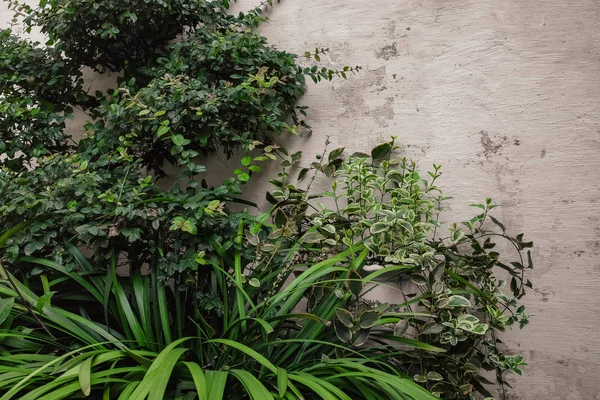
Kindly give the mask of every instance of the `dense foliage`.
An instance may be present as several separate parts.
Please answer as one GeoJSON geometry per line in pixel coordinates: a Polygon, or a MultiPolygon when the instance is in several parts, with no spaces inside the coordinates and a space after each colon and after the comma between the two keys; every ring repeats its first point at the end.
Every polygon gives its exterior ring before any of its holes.
{"type": "MultiPolygon", "coordinates": [[[[39,258],[21,257],[19,263],[42,267],[39,275],[30,276],[22,282],[3,268],[0,272],[0,322],[3,328],[0,362],[0,391],[5,399],[72,399],[81,397],[132,399],[200,399],[204,400],[249,398],[258,400],[280,398],[292,399],[318,398],[353,400],[358,398],[435,399],[385,359],[397,352],[392,345],[355,349],[338,342],[333,330],[328,328],[337,309],[349,299],[351,294],[323,299],[311,313],[293,312],[307,292],[324,285],[343,289],[346,279],[323,279],[329,274],[348,270],[334,265],[353,255],[347,252],[314,265],[308,265],[304,273],[282,291],[272,289],[292,272],[283,261],[290,261],[295,251],[289,251],[276,264],[265,260],[258,264],[245,276],[242,269],[242,235],[232,237],[236,243],[228,250],[220,248],[220,256],[205,259],[211,284],[200,291],[155,283],[158,272],[154,261],[150,275],[142,275],[138,269],[133,269],[130,278],[119,277],[116,272],[117,253],[107,263],[107,272],[99,272],[76,247],[68,246],[80,265],[79,272],[69,272],[59,264],[39,258]]],[[[443,350],[398,336],[397,340],[426,351],[443,350]]],[[[249,221],[248,233],[270,228],[268,224],[249,221]]],[[[393,313],[389,317],[395,321],[411,313],[393,313]]]]}
{"type": "MultiPolygon", "coordinates": [[[[492,396],[485,386],[489,383],[485,371],[495,371],[498,382],[506,384],[503,376],[506,371],[522,374],[523,356],[506,353],[496,333],[515,326],[524,327],[529,318],[519,300],[531,283],[524,279],[524,269],[533,267],[530,250],[532,243],[524,241],[523,234],[510,237],[502,223],[489,214],[496,207],[489,198],[482,204],[472,204],[481,211],[471,219],[460,224],[451,224],[444,236],[440,221],[443,200],[447,199],[435,183],[441,174],[439,165],[423,177],[414,162],[394,155],[395,140],[375,147],[370,154],[356,153],[344,160],[343,148],[324,153],[308,168],[300,167],[301,153],[296,153],[282,161],[283,172],[271,182],[276,188],[266,196],[273,203],[280,234],[294,242],[299,235],[304,242],[312,243],[313,250],[303,254],[310,264],[344,252],[364,248],[365,262],[350,268],[349,275],[354,275],[359,283],[348,286],[357,298],[339,310],[334,326],[340,340],[354,345],[361,344],[372,337],[390,339],[387,335],[371,331],[362,323],[364,315],[391,323],[384,311],[418,312],[418,316],[401,320],[395,328],[395,335],[409,334],[420,341],[446,350],[445,355],[407,351],[392,358],[408,373],[438,396],[448,399],[471,398],[476,393],[492,396]],[[335,177],[329,191],[315,194],[294,184],[287,170],[299,166],[299,179],[311,171],[335,177]],[[361,299],[374,288],[360,285],[373,282],[378,276],[384,278],[379,284],[393,283],[398,292],[400,303],[391,305],[368,302],[361,299]],[[496,241],[505,242],[515,254],[501,257],[496,248],[496,241]],[[502,290],[508,284],[497,271],[500,267],[509,279],[509,295],[502,290]]],[[[265,256],[280,245],[267,240],[253,238],[265,256]]]]}
{"type": "MultiPolygon", "coordinates": [[[[440,236],[441,191],[434,184],[439,176],[439,166],[424,180],[413,163],[396,157],[394,141],[377,146],[370,154],[344,155],[343,148],[323,153],[314,163],[303,167],[301,153],[289,154],[274,144],[275,135],[310,129],[302,119],[306,109],[296,105],[308,78],[315,82],[346,76],[360,67],[336,70],[302,65],[296,56],[273,47],[252,29],[263,21],[262,6],[235,17],[227,13],[229,1],[135,0],[41,0],[36,9],[14,1],[8,2],[28,29],[39,29],[49,37],[44,45],[17,38],[10,29],[0,31],[0,328],[0,399],[61,399],[87,397],[109,399],[266,399],[270,398],[381,399],[476,398],[476,393],[489,396],[481,370],[495,370],[501,384],[505,370],[521,373],[522,357],[501,352],[496,332],[527,323],[528,317],[517,300],[524,295],[523,269],[532,267],[528,241],[506,234],[503,224],[487,214],[495,207],[490,201],[477,205],[483,213],[460,225],[451,225],[449,238],[440,236]],[[264,162],[279,162],[282,168],[266,197],[273,205],[271,212],[257,216],[228,210],[231,202],[253,205],[241,197],[242,189],[264,162]],[[207,185],[203,156],[222,152],[229,157],[242,150],[241,164],[221,184],[207,185]],[[120,72],[116,88],[89,92],[82,69],[120,72]],[[365,297],[378,285],[397,287],[399,296],[396,304],[378,304],[365,297]],[[82,138],[75,140],[66,133],[75,108],[87,113],[82,138]],[[505,240],[518,252],[518,261],[508,262],[494,248],[493,238],[505,240]],[[319,173],[336,178],[329,192],[313,193],[310,186],[319,173]],[[495,267],[503,268],[510,278],[510,295],[504,294],[495,267]],[[180,171],[175,179],[164,175],[168,164],[180,171]],[[299,181],[310,179],[305,188],[289,176],[294,170],[299,181]],[[488,231],[489,220],[501,231],[488,231]]],[[[325,48],[304,54],[318,63],[325,48]]]]}

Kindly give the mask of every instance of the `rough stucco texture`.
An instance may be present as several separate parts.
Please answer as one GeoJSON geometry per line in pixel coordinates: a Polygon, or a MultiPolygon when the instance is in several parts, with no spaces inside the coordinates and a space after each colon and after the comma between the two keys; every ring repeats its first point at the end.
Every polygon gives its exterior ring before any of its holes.
{"type": "MultiPolygon", "coordinates": [[[[535,287],[525,299],[530,313],[535,315],[527,329],[503,335],[509,347],[524,354],[530,364],[522,378],[515,377],[508,399],[600,399],[600,335],[600,194],[600,5],[599,1],[521,0],[490,1],[482,0],[377,0],[324,1],[320,0],[284,0],[267,14],[272,21],[261,28],[263,34],[279,47],[299,54],[318,46],[332,49],[322,60],[325,66],[360,65],[364,70],[348,79],[310,86],[302,102],[311,107],[312,136],[298,138],[289,144],[304,151],[307,158],[321,152],[327,135],[334,146],[363,151],[395,134],[406,147],[406,154],[419,160],[424,169],[433,162],[444,165],[441,184],[454,199],[449,202],[447,219],[462,220],[474,213],[467,205],[491,197],[502,206],[495,215],[514,233],[524,232],[535,244],[535,268],[529,275],[535,287]]],[[[262,200],[266,184],[252,185],[247,193],[262,200]]],[[[258,4],[259,0],[240,0],[235,7],[238,12],[258,4]]],[[[2,12],[3,26],[9,18],[2,12]]]]}
{"type": "MultiPolygon", "coordinates": [[[[277,46],[300,54],[317,46],[331,48],[331,54],[323,59],[327,66],[361,65],[364,70],[346,80],[312,86],[303,101],[311,107],[312,137],[294,142],[308,154],[320,153],[326,135],[336,145],[362,151],[395,134],[424,168],[435,162],[444,166],[442,185],[454,199],[449,202],[450,217],[460,221],[472,214],[467,205],[491,195],[500,206],[497,215],[515,233],[524,232],[535,244],[535,267],[530,276],[535,288],[525,299],[530,312],[535,315],[528,328],[504,335],[508,347],[524,353],[530,364],[522,378],[515,378],[511,399],[600,399],[600,340],[597,333],[600,327],[600,158],[600,3],[596,1],[510,0],[500,2],[476,0],[449,1],[399,0],[328,2],[315,0],[283,1],[267,14],[272,21],[261,30],[277,46]]],[[[249,0],[238,3],[238,9],[246,9],[259,2],[249,0]]]]}

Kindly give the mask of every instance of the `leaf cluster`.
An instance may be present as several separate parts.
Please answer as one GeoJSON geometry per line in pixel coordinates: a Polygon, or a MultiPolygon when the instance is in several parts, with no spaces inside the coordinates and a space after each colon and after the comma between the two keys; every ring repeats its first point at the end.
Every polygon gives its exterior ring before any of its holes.
{"type": "MultiPolygon", "coordinates": [[[[393,358],[409,374],[442,399],[474,398],[476,393],[491,397],[485,371],[495,371],[499,383],[505,386],[504,372],[509,371],[522,374],[523,357],[506,352],[497,333],[516,326],[523,328],[530,319],[519,300],[531,284],[524,276],[525,269],[533,267],[530,249],[533,244],[524,240],[522,234],[510,236],[504,225],[489,214],[496,207],[489,198],[482,204],[473,204],[482,212],[464,223],[447,225],[447,235],[442,234],[445,225],[440,222],[445,196],[436,183],[441,174],[441,167],[436,165],[426,175],[419,172],[416,163],[394,154],[398,147],[393,139],[374,148],[370,154],[357,153],[344,157],[344,148],[322,153],[308,168],[301,165],[301,154],[296,153],[280,162],[284,170],[272,183],[275,188],[266,198],[273,203],[280,234],[294,241],[298,236],[305,247],[303,256],[308,264],[363,245],[366,250],[362,269],[349,265],[347,286],[356,299],[347,309],[338,309],[333,327],[341,341],[358,346],[377,336],[370,328],[388,321],[383,313],[387,305],[374,305],[362,298],[374,288],[362,285],[375,280],[395,286],[404,301],[392,307],[406,312],[423,313],[429,317],[412,317],[398,322],[394,332],[446,350],[442,357],[433,353],[406,352],[393,358]],[[311,193],[311,181],[302,188],[290,175],[294,170],[302,181],[311,171],[313,176],[322,173],[335,179],[327,192],[311,193]],[[496,249],[496,241],[507,243],[509,252],[503,256],[496,249]],[[515,256],[517,261],[505,261],[515,256]]],[[[254,240],[261,251],[268,253],[273,247],[268,238],[261,242],[254,240]]],[[[344,277],[343,272],[332,279],[344,277]]]]}

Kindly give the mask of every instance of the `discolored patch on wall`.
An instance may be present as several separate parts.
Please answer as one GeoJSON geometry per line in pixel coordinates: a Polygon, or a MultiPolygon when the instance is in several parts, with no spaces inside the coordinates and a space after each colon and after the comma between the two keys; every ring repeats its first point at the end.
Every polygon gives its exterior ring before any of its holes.
{"type": "Polygon", "coordinates": [[[477,155],[483,156],[487,159],[491,158],[492,156],[501,154],[502,148],[510,142],[506,136],[492,138],[486,130],[482,130],[479,132],[482,151],[477,155]]]}
{"type": "Polygon", "coordinates": [[[338,90],[344,110],[342,114],[338,116],[338,120],[354,120],[359,116],[365,116],[373,118],[378,127],[383,128],[388,127],[388,121],[393,120],[395,115],[393,106],[394,102],[394,97],[385,97],[385,101],[382,105],[370,106],[365,99],[365,95],[369,93],[380,93],[382,87],[385,87],[384,82],[386,75],[386,68],[382,67],[377,69],[369,71],[359,79],[353,81],[349,81],[342,86],[338,90]]]}
{"type": "Polygon", "coordinates": [[[395,58],[399,56],[398,55],[397,45],[395,42],[390,45],[385,46],[380,49],[376,54],[376,58],[383,59],[388,62],[391,58],[395,58]]]}

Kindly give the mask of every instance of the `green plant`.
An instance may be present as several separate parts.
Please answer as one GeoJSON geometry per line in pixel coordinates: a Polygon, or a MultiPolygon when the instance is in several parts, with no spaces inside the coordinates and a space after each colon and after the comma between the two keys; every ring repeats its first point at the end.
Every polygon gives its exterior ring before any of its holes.
{"type": "MultiPolygon", "coordinates": [[[[198,251],[215,252],[212,244],[233,231],[242,215],[227,213],[228,201],[251,203],[240,199],[241,186],[261,167],[254,165],[211,187],[206,184],[202,155],[223,151],[230,157],[234,151],[269,146],[271,133],[294,132],[307,125],[298,117],[306,111],[294,103],[305,92],[305,77],[332,79],[336,71],[298,66],[296,56],[269,46],[265,39],[251,30],[264,19],[260,7],[238,16],[227,15],[228,1],[41,1],[36,9],[13,0],[8,3],[28,29],[38,28],[50,37],[45,46],[15,37],[9,28],[0,32],[0,186],[0,225],[8,227],[26,224],[10,241],[2,245],[13,262],[22,254],[48,257],[70,269],[78,267],[71,254],[64,249],[65,240],[91,251],[93,260],[107,260],[112,245],[127,247],[126,258],[130,264],[147,264],[159,241],[158,232],[168,231],[162,239],[167,275],[196,273],[195,255],[198,251]],[[118,86],[105,91],[88,92],[80,71],[84,67],[122,72],[118,86]],[[76,142],[65,132],[75,107],[84,110],[90,119],[81,129],[84,138],[76,142]],[[176,182],[165,179],[163,167],[170,162],[180,170],[176,182]]],[[[274,158],[270,151],[263,151],[265,159],[274,158]]]]}
{"type": "MultiPolygon", "coordinates": [[[[354,399],[358,398],[423,399],[435,398],[385,361],[398,351],[391,344],[354,349],[338,341],[335,333],[328,328],[334,315],[351,297],[350,293],[339,296],[323,296],[312,305],[311,312],[293,312],[309,291],[344,291],[347,279],[331,279],[331,273],[348,270],[335,265],[353,260],[360,263],[359,249],[338,254],[330,259],[311,265],[287,287],[274,291],[275,286],[302,265],[288,268],[299,246],[288,249],[275,261],[266,259],[242,271],[242,235],[245,226],[241,223],[232,248],[219,250],[220,256],[201,260],[209,267],[211,286],[199,292],[192,287],[174,287],[157,282],[158,270],[154,261],[149,275],[143,275],[135,267],[128,278],[117,276],[117,253],[113,254],[106,273],[102,273],[74,246],[66,245],[82,268],[79,273],[70,272],[60,264],[40,258],[20,257],[19,264],[32,264],[37,272],[18,278],[0,266],[0,350],[0,398],[43,399],[104,398],[139,399],[236,399],[303,398],[354,399]]],[[[249,234],[273,228],[259,216],[245,231],[249,234]]],[[[442,349],[397,336],[404,345],[434,352],[442,349]]],[[[376,312],[389,320],[398,320],[413,313],[385,313],[385,307],[376,312]]],[[[379,321],[369,320],[371,326],[379,321]]]]}
{"type": "MultiPolygon", "coordinates": [[[[495,207],[490,201],[477,205],[483,212],[463,225],[451,225],[449,237],[438,238],[442,196],[437,187],[438,167],[424,181],[413,162],[393,157],[394,141],[346,159],[341,148],[325,154],[303,169],[300,152],[290,155],[273,143],[272,134],[310,129],[300,118],[307,111],[295,103],[304,92],[306,76],[315,82],[346,76],[360,67],[336,69],[300,65],[297,56],[275,49],[251,30],[264,20],[260,7],[238,16],[228,15],[229,1],[177,0],[85,1],[41,0],[38,8],[8,1],[28,30],[37,27],[50,38],[44,46],[14,37],[11,30],[0,31],[0,227],[0,398],[53,399],[85,397],[131,399],[305,398],[428,399],[431,392],[444,398],[475,398],[475,393],[487,394],[479,369],[495,369],[500,383],[506,369],[519,373],[523,358],[500,352],[496,332],[529,320],[518,300],[524,293],[523,268],[532,266],[530,254],[510,264],[494,250],[493,238],[506,239],[520,254],[532,244],[506,234],[504,226],[488,214],[495,207]],[[254,204],[240,197],[242,187],[265,161],[279,160],[282,168],[266,198],[274,204],[272,212],[257,217],[228,211],[228,203],[254,204]],[[245,152],[240,165],[220,185],[208,186],[202,156],[220,151],[231,157],[237,149],[245,152]],[[122,73],[115,88],[88,93],[81,68],[122,73]],[[373,286],[400,284],[399,304],[377,304],[364,299],[373,286]],[[65,131],[75,107],[88,114],[84,138],[76,142],[65,131]],[[318,172],[338,179],[327,193],[314,194],[309,189],[318,172]],[[512,296],[503,295],[494,267],[504,268],[511,278],[512,296]],[[307,186],[301,189],[288,175],[296,167],[300,181],[314,171],[307,186]],[[166,181],[164,168],[170,163],[179,170],[176,180],[166,181]],[[487,220],[496,224],[502,232],[488,231],[487,220]]],[[[304,57],[318,62],[327,49],[317,49],[304,57]]]]}
{"type": "MultiPolygon", "coordinates": [[[[484,385],[490,383],[480,372],[485,369],[494,371],[502,388],[506,383],[502,375],[508,370],[520,375],[524,357],[507,354],[501,348],[497,332],[517,325],[523,329],[529,318],[519,300],[531,283],[523,278],[525,269],[533,267],[530,249],[534,244],[524,241],[523,234],[509,236],[504,225],[489,214],[496,207],[489,198],[482,204],[472,204],[481,211],[469,221],[448,225],[448,236],[441,236],[442,226],[439,221],[445,198],[436,183],[441,174],[440,167],[435,165],[426,178],[418,171],[416,163],[396,156],[394,152],[398,147],[393,139],[374,148],[370,154],[356,153],[344,159],[342,149],[325,152],[308,168],[301,167],[301,153],[296,153],[280,162],[283,170],[271,183],[276,187],[266,198],[273,203],[281,235],[310,244],[302,256],[310,260],[319,260],[364,245],[367,268],[363,265],[351,266],[348,273],[369,283],[376,277],[384,277],[384,282],[395,282],[403,303],[391,306],[396,310],[427,313],[428,318],[413,317],[400,321],[396,327],[396,334],[402,335],[407,332],[420,341],[447,350],[443,355],[410,351],[393,357],[403,370],[434,393],[445,399],[474,398],[476,393],[492,397],[484,385]],[[310,193],[310,185],[318,172],[335,178],[329,191],[322,193],[310,193]],[[514,250],[517,260],[509,262],[495,250],[497,240],[505,241],[514,250]],[[312,170],[314,174],[306,188],[300,189],[288,173],[295,168],[301,181],[312,170]],[[504,270],[510,281],[510,295],[502,291],[506,283],[497,269],[504,270]],[[371,271],[366,277],[361,268],[371,271]]],[[[349,309],[340,309],[334,328],[340,339],[350,344],[362,343],[369,338],[381,338],[378,332],[368,332],[362,319],[385,320],[385,316],[365,306],[363,298],[372,288],[348,284],[356,298],[349,309]]],[[[274,245],[267,241],[260,245],[268,253],[274,245]]]]}

